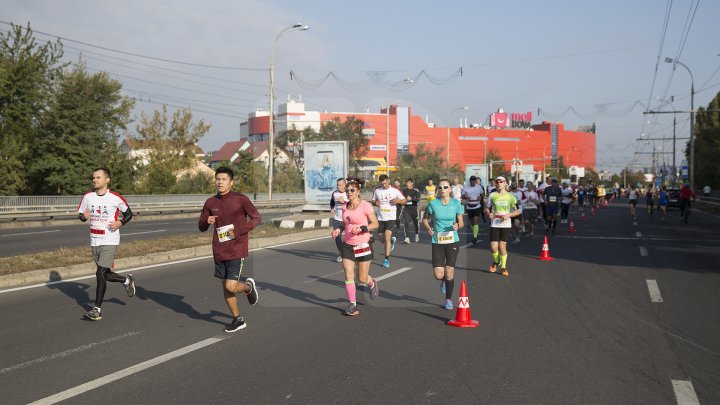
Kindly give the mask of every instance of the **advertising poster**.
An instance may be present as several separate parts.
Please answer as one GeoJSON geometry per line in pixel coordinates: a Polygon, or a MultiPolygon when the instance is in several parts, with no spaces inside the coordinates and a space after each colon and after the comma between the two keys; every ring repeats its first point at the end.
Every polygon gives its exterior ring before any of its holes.
{"type": "Polygon", "coordinates": [[[304,143],[305,193],[306,204],[325,204],[329,203],[332,191],[335,189],[337,178],[346,178],[349,167],[348,152],[348,146],[346,141],[314,141],[304,143]]]}
{"type": "Polygon", "coordinates": [[[488,164],[467,164],[465,172],[466,174],[465,178],[466,188],[469,184],[469,177],[474,176],[481,180],[481,183],[485,188],[488,184],[488,164]]]}

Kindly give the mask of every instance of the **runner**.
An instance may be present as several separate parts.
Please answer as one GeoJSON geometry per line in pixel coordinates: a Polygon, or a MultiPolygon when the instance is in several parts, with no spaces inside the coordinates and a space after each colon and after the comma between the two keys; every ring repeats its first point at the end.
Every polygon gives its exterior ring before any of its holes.
{"type": "Polygon", "coordinates": [[[119,194],[112,191],[108,188],[110,181],[110,170],[104,167],[94,169],[92,176],[92,183],[94,192],[89,192],[84,195],[78,207],[78,217],[83,223],[89,220],[90,230],[90,241],[92,256],[96,266],[96,295],[94,307],[84,314],[85,318],[95,321],[102,320],[102,312],[101,308],[106,290],[107,282],[121,282],[125,286],[128,297],[133,297],[135,293],[135,280],[133,275],[121,276],[111,270],[114,266],[114,260],[120,241],[120,233],[119,229],[132,219],[133,214],[125,199],[119,194]],[[118,214],[122,212],[122,218],[118,219],[118,214]]]}
{"type": "Polygon", "coordinates": [[[636,208],[638,197],[638,193],[636,189],[635,185],[631,185],[630,188],[628,195],[630,208],[630,212],[632,216],[633,220],[637,219],[636,218],[636,208]]]}
{"type": "MultiPolygon", "coordinates": [[[[546,188],[551,186],[551,176],[547,175],[544,183],[539,185],[536,190],[540,198],[541,202],[540,207],[543,221],[546,221],[547,216],[546,215],[546,204],[544,196],[544,192],[546,188]]],[[[547,227],[547,222],[546,225],[547,227]]]]}
{"type": "Polygon", "coordinates": [[[509,274],[506,267],[507,259],[507,240],[510,233],[511,223],[511,218],[520,214],[519,210],[511,211],[516,204],[515,197],[506,190],[506,179],[501,176],[496,178],[496,192],[490,193],[488,207],[485,208],[488,217],[491,221],[490,246],[493,259],[489,271],[494,274],[497,270],[497,266],[500,265],[500,274],[507,277],[509,274]]]}
{"type": "Polygon", "coordinates": [[[439,198],[430,202],[426,209],[426,214],[423,218],[423,224],[432,238],[432,260],[433,272],[436,279],[441,281],[440,288],[445,297],[445,309],[453,310],[452,296],[454,287],[454,270],[459,249],[459,236],[456,230],[464,228],[463,217],[463,208],[461,203],[451,196],[451,187],[448,180],[442,179],[439,183],[440,194],[439,198]],[[433,220],[433,227],[429,225],[429,220],[433,220]]]}
{"type": "Polygon", "coordinates": [[[427,184],[424,189],[424,191],[426,195],[426,199],[428,203],[434,199],[435,199],[436,191],[436,187],[433,183],[433,179],[429,179],[427,184]]]}
{"type": "Polygon", "coordinates": [[[567,183],[563,181],[561,192],[562,190],[561,211],[561,223],[568,223],[568,217],[570,204],[572,203],[573,197],[573,189],[569,188],[567,183]]]}
{"type": "Polygon", "coordinates": [[[691,207],[691,200],[694,201],[696,197],[696,195],[688,184],[684,184],[681,189],[679,195],[680,201],[680,205],[681,219],[684,224],[688,224],[688,219],[691,207]]]}
{"type": "Polygon", "coordinates": [[[669,198],[666,186],[663,185],[659,193],[658,197],[658,205],[660,209],[661,213],[661,222],[664,222],[665,220],[666,213],[669,202],[669,198]]]}
{"type": "Polygon", "coordinates": [[[452,190],[451,197],[459,202],[461,202],[464,189],[463,185],[459,183],[459,178],[455,177],[453,180],[452,190]]]}
{"type": "Polygon", "coordinates": [[[342,233],[343,229],[342,208],[347,201],[347,195],[345,192],[346,180],[340,177],[337,181],[337,189],[331,193],[330,206],[333,216],[333,229],[341,229],[341,234],[334,239],[338,250],[337,263],[342,261],[341,253],[342,251],[342,233]]]}
{"type": "Polygon", "coordinates": [[[646,200],[646,205],[648,213],[651,217],[652,217],[654,209],[654,191],[652,186],[650,186],[647,190],[645,194],[646,200]]]}
{"type": "MultiPolygon", "coordinates": [[[[345,231],[343,238],[342,261],[345,277],[345,287],[348,297],[349,305],[342,315],[355,316],[359,314],[357,307],[355,277],[355,265],[357,262],[358,272],[358,280],[370,287],[370,298],[375,300],[379,295],[378,283],[369,274],[370,265],[373,258],[372,246],[369,242],[372,230],[378,229],[378,222],[371,204],[361,199],[360,194],[360,188],[357,182],[351,180],[347,185],[346,192],[348,196],[348,203],[343,207],[342,214],[345,231]]],[[[332,233],[333,239],[340,234],[340,229],[334,229],[332,233]]]]}
{"type": "Polygon", "coordinates": [[[198,223],[198,227],[201,233],[207,231],[210,225],[214,225],[212,244],[215,271],[214,276],[220,279],[222,284],[224,299],[232,315],[232,321],[224,328],[225,332],[233,333],[247,326],[238,308],[236,293],[244,293],[247,297],[248,301],[251,306],[256,304],[258,300],[258,293],[254,279],[249,277],[243,281],[241,275],[243,270],[245,259],[248,255],[248,234],[253,228],[261,223],[261,215],[246,195],[232,191],[234,172],[229,167],[219,167],[215,172],[215,184],[217,191],[216,195],[206,200],[201,212],[198,223]]]}
{"type": "Polygon", "coordinates": [[[525,222],[526,232],[530,237],[534,236],[534,225],[537,219],[538,215],[538,207],[540,202],[540,198],[535,190],[536,186],[532,183],[528,183],[528,190],[526,194],[526,198],[524,206],[522,210],[523,216],[525,222]]]}
{"type": "Polygon", "coordinates": [[[578,210],[582,213],[584,213],[584,204],[586,197],[586,190],[584,186],[578,186],[577,191],[577,196],[578,210]]]}
{"type": "Polygon", "coordinates": [[[518,189],[517,185],[511,184],[510,191],[516,199],[516,208],[520,210],[520,214],[512,220],[512,236],[514,237],[513,244],[517,244],[520,243],[520,234],[524,227],[522,219],[522,210],[525,200],[525,193],[518,189]]]}
{"type": "Polygon", "coordinates": [[[419,242],[418,206],[420,198],[420,192],[414,186],[413,179],[406,179],[406,187],[402,192],[405,197],[406,202],[402,210],[405,233],[404,243],[410,243],[410,238],[408,232],[410,225],[412,225],[414,230],[415,235],[414,238],[415,242],[419,242]]]}
{"type": "Polygon", "coordinates": [[[390,182],[388,176],[384,174],[379,177],[381,186],[376,189],[373,195],[373,203],[380,208],[378,233],[381,243],[385,243],[385,257],[383,263],[383,267],[390,267],[390,255],[395,247],[396,237],[392,235],[397,213],[395,206],[405,204],[406,201],[400,190],[390,186],[390,182]]]}
{"type": "Polygon", "coordinates": [[[562,192],[557,183],[557,179],[553,178],[551,182],[551,186],[546,188],[544,192],[544,198],[546,206],[546,232],[552,230],[552,234],[555,235],[557,221],[557,217],[559,213],[561,200],[563,196],[562,192]]]}
{"type": "Polygon", "coordinates": [[[478,243],[479,225],[478,216],[479,218],[482,214],[483,222],[487,222],[485,220],[483,206],[484,192],[484,188],[478,184],[479,182],[476,176],[471,176],[469,180],[470,184],[463,192],[463,198],[466,202],[466,208],[473,235],[472,242],[474,244],[478,243]]]}
{"type": "MultiPolygon", "coordinates": [[[[399,229],[401,225],[402,215],[402,211],[405,207],[402,205],[397,205],[396,208],[397,213],[396,214],[395,228],[399,230],[399,229]]],[[[394,187],[399,190],[401,190],[401,183],[399,179],[394,180],[394,187]]]]}

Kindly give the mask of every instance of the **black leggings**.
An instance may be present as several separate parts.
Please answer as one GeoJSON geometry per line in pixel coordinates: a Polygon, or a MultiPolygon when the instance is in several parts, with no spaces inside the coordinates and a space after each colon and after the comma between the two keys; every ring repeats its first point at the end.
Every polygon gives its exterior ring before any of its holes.
{"type": "Polygon", "coordinates": [[[103,301],[106,290],[107,282],[120,282],[124,283],[126,281],[126,277],[117,274],[112,272],[110,268],[102,267],[98,266],[96,273],[97,284],[96,289],[96,295],[95,306],[100,307],[103,301]]]}
{"type": "Polygon", "coordinates": [[[411,223],[414,228],[415,235],[418,235],[419,225],[418,210],[416,206],[406,206],[403,210],[402,215],[402,219],[405,225],[405,235],[407,238],[409,234],[408,230],[411,223]]]}

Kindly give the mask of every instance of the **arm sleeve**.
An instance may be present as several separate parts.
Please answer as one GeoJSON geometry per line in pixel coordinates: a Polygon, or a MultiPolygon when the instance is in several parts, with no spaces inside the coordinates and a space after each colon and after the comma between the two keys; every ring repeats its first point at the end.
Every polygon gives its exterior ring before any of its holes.
{"type": "Polygon", "coordinates": [[[333,210],[335,206],[335,202],[334,193],[332,193],[330,199],[330,209],[333,210]]]}
{"type": "Polygon", "coordinates": [[[209,213],[210,212],[208,206],[207,202],[206,202],[203,207],[201,211],[198,223],[198,227],[200,232],[206,232],[209,227],[208,221],[209,213]]]}
{"type": "Polygon", "coordinates": [[[133,214],[129,206],[127,206],[125,211],[123,212],[122,213],[122,219],[120,220],[124,226],[126,224],[132,219],[133,215],[133,214]]]}
{"type": "Polygon", "coordinates": [[[86,205],[85,196],[83,196],[79,205],[78,206],[78,217],[80,221],[85,222],[88,220],[84,217],[84,213],[87,209],[86,205]]]}
{"type": "Polygon", "coordinates": [[[243,196],[241,198],[242,202],[241,203],[246,215],[245,217],[240,218],[240,223],[234,223],[234,228],[237,235],[247,234],[249,232],[255,227],[261,223],[261,216],[257,209],[247,197],[243,196]],[[246,217],[250,218],[250,221],[246,220],[246,217]]]}

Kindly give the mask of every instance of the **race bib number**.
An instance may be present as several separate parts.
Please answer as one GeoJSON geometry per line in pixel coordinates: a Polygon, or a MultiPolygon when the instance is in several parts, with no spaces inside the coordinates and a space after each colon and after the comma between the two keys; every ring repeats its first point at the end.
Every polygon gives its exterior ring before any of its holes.
{"type": "Polygon", "coordinates": [[[341,218],[342,216],[342,205],[336,205],[335,208],[335,214],[336,216],[341,218]]]}
{"type": "Polygon", "coordinates": [[[511,227],[511,219],[507,216],[508,212],[501,211],[496,213],[496,217],[493,220],[493,225],[497,227],[511,227]],[[497,215],[503,216],[503,218],[498,218],[497,215]]]}
{"type": "Polygon", "coordinates": [[[555,196],[549,196],[548,198],[549,202],[553,203],[557,202],[557,197],[555,196]]]}
{"type": "Polygon", "coordinates": [[[392,207],[381,207],[381,212],[384,214],[392,214],[396,209],[392,207]]]}
{"type": "Polygon", "coordinates": [[[231,225],[228,225],[216,228],[216,230],[218,237],[219,242],[224,242],[235,239],[234,237],[230,236],[229,231],[234,229],[234,224],[229,224],[231,225]]]}
{"type": "Polygon", "coordinates": [[[355,257],[357,258],[361,257],[366,256],[372,253],[371,246],[367,243],[363,243],[352,247],[353,248],[353,252],[355,257]]]}
{"type": "Polygon", "coordinates": [[[449,231],[445,232],[439,232],[437,235],[438,244],[449,244],[454,243],[454,236],[453,231],[449,231]]]}

